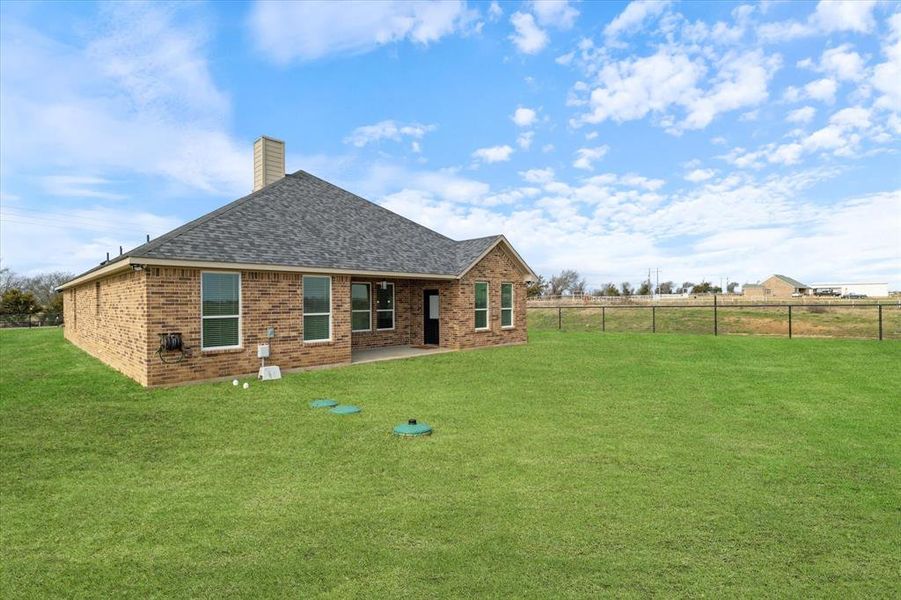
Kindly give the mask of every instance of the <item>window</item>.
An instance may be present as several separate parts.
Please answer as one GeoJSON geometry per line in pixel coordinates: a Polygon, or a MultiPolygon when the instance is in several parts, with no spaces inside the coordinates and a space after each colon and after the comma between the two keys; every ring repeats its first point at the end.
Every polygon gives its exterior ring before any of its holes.
{"type": "Polygon", "coordinates": [[[331,278],[327,276],[303,276],[303,341],[331,341],[331,278]]]}
{"type": "Polygon", "coordinates": [[[393,330],[395,319],[395,291],[393,283],[386,283],[383,287],[380,283],[377,293],[377,300],[376,304],[377,314],[377,330],[393,330]]]}
{"type": "Polygon", "coordinates": [[[514,326],[513,315],[514,292],[512,283],[501,283],[501,324],[502,328],[511,328],[514,326]]]}
{"type": "Polygon", "coordinates": [[[489,284],[486,282],[476,282],[474,285],[475,299],[475,330],[485,330],[489,329],[489,284]]]}
{"type": "Polygon", "coordinates": [[[371,288],[369,283],[352,283],[351,288],[351,316],[352,332],[367,332],[371,330],[371,297],[370,292],[371,288]]]}
{"type": "Polygon", "coordinates": [[[241,343],[240,291],[241,279],[240,273],[202,272],[201,278],[202,321],[201,342],[202,349],[240,348],[241,343]]]}

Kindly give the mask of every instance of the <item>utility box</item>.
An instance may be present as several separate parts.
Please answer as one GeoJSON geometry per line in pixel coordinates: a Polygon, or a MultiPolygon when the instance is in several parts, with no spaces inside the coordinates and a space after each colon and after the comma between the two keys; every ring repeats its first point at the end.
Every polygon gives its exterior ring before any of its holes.
{"type": "Polygon", "coordinates": [[[276,380],[281,378],[280,368],[277,366],[265,366],[260,368],[259,373],[259,379],[264,381],[267,380],[276,380]]]}
{"type": "Polygon", "coordinates": [[[267,344],[259,344],[257,354],[258,358],[269,358],[270,354],[270,346],[267,344]]]}

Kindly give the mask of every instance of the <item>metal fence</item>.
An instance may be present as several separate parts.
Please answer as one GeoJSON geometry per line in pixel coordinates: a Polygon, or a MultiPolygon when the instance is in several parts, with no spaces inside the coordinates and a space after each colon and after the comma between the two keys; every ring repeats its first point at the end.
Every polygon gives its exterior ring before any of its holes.
{"type": "Polygon", "coordinates": [[[61,326],[63,323],[63,317],[62,313],[56,312],[45,312],[41,313],[30,314],[16,313],[0,313],[0,328],[25,328],[47,326],[61,326]]]}
{"type": "Polygon", "coordinates": [[[722,335],[776,335],[790,337],[830,337],[872,339],[901,339],[901,303],[792,305],[765,303],[758,304],[724,305],[670,304],[648,305],[587,305],[529,306],[527,310],[529,327],[533,330],[552,329],[608,332],[687,333],[722,335]]]}

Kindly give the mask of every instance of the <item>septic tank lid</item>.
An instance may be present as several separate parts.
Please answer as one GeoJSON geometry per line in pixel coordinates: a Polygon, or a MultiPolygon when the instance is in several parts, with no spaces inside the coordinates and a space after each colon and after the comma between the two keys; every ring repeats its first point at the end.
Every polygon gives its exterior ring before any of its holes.
{"type": "Polygon", "coordinates": [[[328,411],[335,414],[352,414],[361,412],[361,408],[353,405],[338,405],[328,411]]]}
{"type": "Polygon", "coordinates": [[[406,423],[400,424],[395,427],[393,431],[394,435],[405,437],[411,437],[431,435],[432,429],[427,423],[418,423],[416,419],[411,419],[406,423]]]}
{"type": "Polygon", "coordinates": [[[325,398],[319,398],[311,401],[308,405],[312,408],[322,408],[333,407],[338,404],[336,400],[325,398]]]}

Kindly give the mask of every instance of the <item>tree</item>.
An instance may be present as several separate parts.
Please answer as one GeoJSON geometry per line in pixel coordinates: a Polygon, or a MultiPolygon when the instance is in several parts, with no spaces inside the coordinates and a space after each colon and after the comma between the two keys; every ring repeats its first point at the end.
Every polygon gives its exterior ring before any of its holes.
{"type": "Polygon", "coordinates": [[[629,296],[633,294],[633,288],[631,283],[627,282],[622,282],[620,288],[623,296],[629,296]]]}
{"type": "Polygon", "coordinates": [[[676,291],[679,293],[691,293],[695,285],[694,283],[689,281],[685,281],[676,291]]]}
{"type": "Polygon", "coordinates": [[[537,298],[543,296],[547,289],[548,283],[542,275],[538,275],[537,280],[530,283],[527,287],[527,298],[537,298]]]}
{"type": "Polygon", "coordinates": [[[548,293],[552,296],[559,296],[568,291],[572,291],[573,287],[580,281],[580,277],[577,271],[568,269],[564,269],[557,275],[551,277],[548,283],[548,293]]]}
{"type": "Polygon", "coordinates": [[[1,296],[11,289],[17,289],[21,288],[21,279],[23,279],[7,267],[2,267],[0,270],[0,296],[1,296]]]}
{"type": "Polygon", "coordinates": [[[671,281],[666,281],[659,284],[656,291],[657,294],[670,294],[674,293],[674,283],[671,281]]]}
{"type": "Polygon", "coordinates": [[[584,295],[588,292],[586,279],[582,278],[573,283],[570,289],[571,293],[578,295],[584,295]]]}
{"type": "Polygon", "coordinates": [[[5,291],[0,299],[0,312],[8,314],[32,314],[39,311],[39,306],[34,296],[31,292],[24,292],[16,288],[5,291]]]}
{"type": "Polygon", "coordinates": [[[651,294],[651,285],[649,281],[645,279],[641,284],[636,293],[638,295],[643,296],[651,294]]]}
{"type": "Polygon", "coordinates": [[[730,282],[727,286],[727,292],[731,294],[736,292],[736,290],[739,284],[736,282],[730,282]]]}
{"type": "Polygon", "coordinates": [[[616,285],[611,282],[603,284],[601,288],[595,290],[594,295],[603,296],[619,296],[620,292],[616,285]]]}
{"type": "Polygon", "coordinates": [[[697,294],[704,293],[721,293],[722,291],[719,286],[713,286],[710,282],[702,281],[702,282],[694,286],[691,292],[697,294]]]}
{"type": "Polygon", "coordinates": [[[56,288],[60,285],[73,278],[72,273],[57,271],[55,272],[43,273],[28,277],[23,278],[19,287],[24,291],[28,291],[32,293],[39,305],[48,311],[58,295],[56,288]]]}

